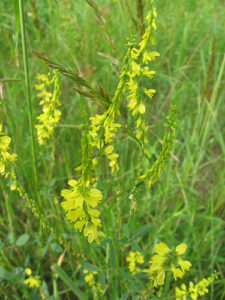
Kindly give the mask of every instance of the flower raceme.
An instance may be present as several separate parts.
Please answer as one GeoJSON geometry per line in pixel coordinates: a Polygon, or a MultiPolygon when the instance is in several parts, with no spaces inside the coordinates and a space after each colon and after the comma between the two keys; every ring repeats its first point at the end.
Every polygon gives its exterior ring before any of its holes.
{"type": "Polygon", "coordinates": [[[166,272],[172,271],[175,280],[182,278],[185,272],[189,270],[191,266],[190,262],[181,258],[181,256],[186,252],[187,245],[184,243],[178,245],[175,250],[170,249],[165,243],[160,243],[155,246],[155,250],[156,254],[151,258],[150,262],[150,267],[144,271],[148,274],[152,282],[154,287],[164,284],[165,276],[166,272]]]}
{"type": "MultiPolygon", "coordinates": [[[[152,45],[156,44],[154,42],[153,30],[156,30],[156,22],[155,20],[157,16],[156,10],[154,7],[152,12],[150,11],[146,17],[148,25],[142,37],[141,41],[137,47],[133,47],[131,51],[131,57],[129,61],[129,66],[127,86],[128,92],[128,108],[137,119],[136,122],[136,137],[141,143],[146,145],[148,144],[147,133],[147,123],[143,116],[146,110],[146,101],[143,96],[147,96],[148,98],[152,98],[156,91],[155,89],[147,89],[142,86],[143,79],[146,77],[152,79],[156,72],[154,70],[150,70],[148,66],[149,62],[154,62],[156,57],[160,56],[159,52],[147,49],[149,41],[152,45]]],[[[143,147],[144,151],[145,153],[145,147],[143,147]]]]}
{"type": "Polygon", "coordinates": [[[128,257],[127,256],[126,260],[129,264],[129,268],[130,272],[134,275],[141,272],[140,268],[136,265],[139,264],[143,264],[144,262],[144,257],[140,252],[136,251],[130,251],[128,257]]]}
{"type": "Polygon", "coordinates": [[[59,91],[59,76],[57,71],[54,71],[54,76],[50,81],[49,77],[50,73],[46,75],[42,74],[38,74],[37,79],[42,83],[35,85],[36,90],[41,91],[37,96],[41,99],[40,104],[42,107],[42,113],[37,118],[40,123],[36,125],[38,140],[39,144],[42,145],[46,143],[49,138],[53,135],[54,130],[54,126],[58,124],[60,119],[61,113],[56,107],[60,105],[59,96],[60,92],[59,91]],[[49,91],[53,89],[53,92],[49,91]]]}

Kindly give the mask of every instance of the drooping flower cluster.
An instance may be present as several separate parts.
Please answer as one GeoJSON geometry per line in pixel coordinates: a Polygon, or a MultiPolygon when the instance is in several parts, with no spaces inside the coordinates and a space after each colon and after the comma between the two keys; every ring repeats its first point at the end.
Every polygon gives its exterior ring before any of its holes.
{"type": "Polygon", "coordinates": [[[143,264],[144,262],[144,257],[140,252],[136,251],[130,251],[128,257],[127,256],[126,260],[129,264],[129,268],[130,272],[134,275],[141,272],[140,268],[136,265],[139,264],[143,264]]]}
{"type": "Polygon", "coordinates": [[[128,95],[129,104],[127,105],[129,110],[131,110],[133,116],[136,116],[136,138],[142,143],[144,152],[146,152],[144,145],[148,144],[147,133],[147,123],[143,116],[145,114],[146,108],[145,100],[144,95],[151,99],[156,92],[156,89],[147,89],[143,87],[143,81],[144,77],[152,79],[155,74],[155,70],[150,70],[148,64],[154,61],[156,57],[160,56],[159,52],[146,49],[149,42],[153,45],[155,44],[153,34],[153,30],[156,30],[156,23],[155,19],[157,16],[156,10],[154,7],[153,10],[148,13],[147,18],[148,25],[142,37],[142,39],[138,46],[133,48],[131,52],[131,58],[129,64],[129,68],[127,85],[129,94],[128,95]]]}
{"type": "Polygon", "coordinates": [[[189,270],[191,266],[190,262],[186,260],[182,260],[181,256],[186,252],[187,245],[184,243],[178,245],[175,250],[170,249],[165,243],[160,243],[155,246],[155,250],[156,254],[151,258],[150,262],[150,267],[144,271],[148,274],[151,280],[154,287],[164,284],[165,276],[166,272],[172,271],[175,280],[182,278],[185,272],[189,270]]]}
{"type": "Polygon", "coordinates": [[[50,139],[54,132],[54,126],[58,124],[60,119],[61,113],[57,108],[61,104],[59,100],[59,78],[58,71],[53,70],[54,74],[51,80],[49,79],[50,73],[46,75],[42,74],[38,74],[37,77],[41,84],[35,85],[36,90],[41,91],[37,96],[41,99],[40,104],[42,107],[42,112],[37,118],[40,123],[36,125],[38,140],[39,144],[42,145],[46,143],[50,139]]]}
{"type": "Polygon", "coordinates": [[[196,300],[200,297],[198,296],[203,296],[209,292],[208,288],[213,281],[218,278],[216,273],[211,276],[203,279],[196,284],[195,284],[192,282],[189,283],[189,287],[187,290],[187,286],[184,284],[182,284],[180,288],[176,287],[175,291],[177,300],[184,300],[188,299],[188,296],[189,294],[192,300],[196,300]]]}
{"type": "Polygon", "coordinates": [[[66,189],[62,190],[61,195],[66,199],[62,202],[62,206],[66,212],[66,216],[70,222],[74,223],[74,227],[80,231],[84,230],[84,236],[88,237],[88,242],[91,243],[95,240],[98,243],[100,243],[99,239],[103,236],[101,229],[100,211],[97,208],[103,197],[101,192],[97,189],[90,186],[90,184],[94,185],[95,183],[92,177],[92,171],[95,166],[95,161],[92,157],[93,148],[90,145],[90,137],[88,132],[84,131],[81,142],[82,150],[82,163],[80,167],[75,170],[81,171],[81,176],[78,181],[74,180],[70,180],[68,183],[71,187],[71,189],[66,189]]]}

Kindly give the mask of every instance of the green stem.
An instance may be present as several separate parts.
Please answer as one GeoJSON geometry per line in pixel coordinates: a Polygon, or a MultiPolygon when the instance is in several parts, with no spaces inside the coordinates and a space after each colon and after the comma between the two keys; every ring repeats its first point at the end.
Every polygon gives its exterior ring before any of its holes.
{"type": "Polygon", "coordinates": [[[19,0],[19,10],[20,18],[21,36],[22,40],[23,60],[24,65],[25,81],[27,93],[28,111],[29,121],[29,125],[31,140],[32,163],[33,169],[34,181],[36,193],[39,203],[39,207],[40,205],[40,199],[38,195],[38,191],[37,172],[36,151],[35,141],[34,134],[34,125],[33,118],[32,105],[30,87],[29,71],[27,53],[27,48],[25,32],[25,22],[24,15],[23,0],[19,0]]]}

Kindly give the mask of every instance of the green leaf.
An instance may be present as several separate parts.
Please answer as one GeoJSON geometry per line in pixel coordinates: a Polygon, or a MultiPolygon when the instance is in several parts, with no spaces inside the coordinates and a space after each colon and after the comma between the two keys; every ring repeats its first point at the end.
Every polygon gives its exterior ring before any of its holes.
{"type": "Polygon", "coordinates": [[[51,246],[52,251],[56,252],[57,253],[62,253],[63,251],[62,247],[56,243],[51,243],[50,248],[51,246]]]}
{"type": "Polygon", "coordinates": [[[149,224],[145,225],[140,229],[133,235],[133,238],[135,238],[145,235],[148,231],[149,233],[150,229],[154,226],[152,224],[149,224]]]}
{"type": "Polygon", "coordinates": [[[42,248],[42,252],[41,257],[44,257],[46,254],[48,249],[48,245],[46,245],[42,248]]]}
{"type": "Polygon", "coordinates": [[[14,0],[14,9],[15,23],[17,34],[19,35],[20,30],[20,26],[19,21],[20,20],[19,15],[19,4],[18,0],[14,0]]]}
{"type": "Polygon", "coordinates": [[[97,267],[91,264],[87,263],[84,262],[82,265],[86,270],[91,271],[98,271],[97,267]]]}
{"type": "Polygon", "coordinates": [[[13,274],[4,268],[0,266],[0,279],[8,280],[12,280],[14,278],[13,274]]]}
{"type": "Polygon", "coordinates": [[[25,245],[29,239],[29,235],[28,234],[24,234],[22,235],[17,239],[16,244],[18,247],[25,245]]]}
{"type": "Polygon", "coordinates": [[[102,286],[102,287],[104,290],[106,285],[105,282],[105,276],[103,272],[100,272],[100,282],[102,286]]]}
{"type": "Polygon", "coordinates": [[[66,272],[60,267],[56,264],[54,266],[53,264],[53,269],[62,280],[65,284],[65,285],[69,287],[74,294],[79,298],[79,300],[87,299],[85,294],[83,294],[83,293],[76,284],[71,278],[72,277],[68,276],[66,272]]]}
{"type": "Polygon", "coordinates": [[[130,294],[129,292],[124,294],[123,294],[120,299],[121,300],[127,300],[130,294]]]}
{"type": "Polygon", "coordinates": [[[113,245],[111,242],[110,247],[110,262],[112,267],[115,268],[116,267],[116,263],[115,250],[113,245]]]}

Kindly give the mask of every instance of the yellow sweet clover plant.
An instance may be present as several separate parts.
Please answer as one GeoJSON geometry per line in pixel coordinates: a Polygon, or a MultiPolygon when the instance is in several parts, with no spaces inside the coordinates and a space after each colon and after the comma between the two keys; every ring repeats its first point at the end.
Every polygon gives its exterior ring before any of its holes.
{"type": "MultiPolygon", "coordinates": [[[[128,110],[136,119],[136,139],[138,139],[141,145],[141,150],[146,154],[146,147],[148,143],[147,134],[147,123],[143,116],[146,109],[144,95],[152,98],[155,92],[155,89],[147,89],[142,86],[143,77],[151,79],[156,71],[149,69],[148,63],[155,61],[155,58],[160,55],[157,51],[152,51],[147,48],[149,41],[154,44],[153,30],[156,30],[156,20],[157,14],[155,8],[147,14],[147,20],[148,24],[146,30],[142,37],[141,42],[135,46],[135,43],[129,41],[127,53],[124,58],[122,70],[116,90],[113,97],[105,111],[101,114],[97,114],[89,118],[90,122],[85,139],[82,143],[82,165],[76,170],[81,171],[82,175],[78,181],[69,181],[69,185],[73,188],[70,190],[62,190],[62,196],[67,200],[61,203],[67,214],[68,220],[74,223],[74,226],[81,232],[84,227],[84,235],[88,237],[89,242],[95,241],[99,243],[99,237],[104,235],[101,231],[101,222],[99,218],[100,211],[96,209],[97,205],[101,202],[102,198],[101,191],[92,188],[95,183],[93,176],[87,176],[93,168],[93,160],[97,161],[102,160],[102,154],[108,159],[111,170],[114,175],[119,170],[119,166],[118,162],[119,154],[115,152],[115,147],[114,143],[117,138],[119,128],[122,130],[127,128],[124,122],[118,122],[115,118],[124,117],[121,111],[121,103],[127,96],[128,102],[128,110]]],[[[172,140],[169,136],[164,146],[164,149],[168,143],[172,144],[172,140]]]]}
{"type": "Polygon", "coordinates": [[[42,112],[37,118],[39,123],[35,126],[37,130],[38,141],[40,145],[44,145],[53,135],[54,131],[54,127],[59,123],[61,112],[57,107],[61,105],[59,99],[60,91],[58,70],[53,70],[54,74],[51,80],[50,77],[50,73],[46,74],[37,74],[37,78],[40,83],[35,85],[35,89],[39,91],[37,97],[41,99],[40,103],[39,103],[42,107],[42,112]]]}

